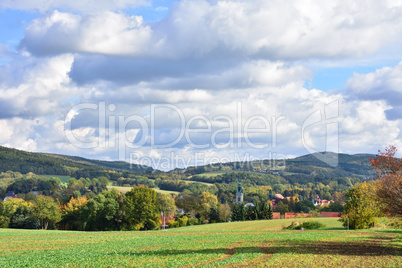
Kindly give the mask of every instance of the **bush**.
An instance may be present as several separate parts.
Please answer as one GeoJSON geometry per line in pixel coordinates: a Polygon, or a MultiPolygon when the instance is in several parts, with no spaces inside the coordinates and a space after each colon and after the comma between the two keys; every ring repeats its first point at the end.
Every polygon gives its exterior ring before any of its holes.
{"type": "Polygon", "coordinates": [[[187,216],[183,216],[183,217],[177,219],[178,226],[181,227],[186,226],[188,221],[188,217],[187,216]]]}
{"type": "Polygon", "coordinates": [[[198,219],[196,218],[189,218],[188,222],[187,223],[189,226],[194,225],[199,225],[200,224],[198,219]]]}
{"type": "Polygon", "coordinates": [[[175,220],[169,220],[167,223],[170,229],[171,228],[175,228],[179,227],[178,221],[177,223],[175,220]]]}
{"type": "Polygon", "coordinates": [[[325,227],[325,225],[318,221],[308,221],[300,224],[297,222],[292,222],[292,224],[287,227],[285,227],[285,229],[294,230],[301,230],[302,228],[306,230],[310,230],[319,229],[325,227]]]}
{"type": "Polygon", "coordinates": [[[387,227],[389,228],[398,229],[402,229],[402,218],[394,217],[393,218],[389,218],[389,222],[387,223],[387,227]]]}

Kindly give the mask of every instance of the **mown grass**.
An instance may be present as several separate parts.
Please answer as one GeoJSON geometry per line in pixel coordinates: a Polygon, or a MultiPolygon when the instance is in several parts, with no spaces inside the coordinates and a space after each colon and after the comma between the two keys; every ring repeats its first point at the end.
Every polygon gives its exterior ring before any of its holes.
{"type": "Polygon", "coordinates": [[[241,267],[399,267],[402,262],[402,245],[401,234],[398,230],[376,231],[348,231],[343,229],[335,217],[317,219],[326,225],[326,229],[305,231],[293,230],[282,230],[282,226],[288,226],[293,220],[281,220],[223,223],[180,228],[163,231],[133,232],[82,232],[60,231],[25,230],[0,229],[0,267],[7,267],[196,267],[236,266],[241,267]]]}

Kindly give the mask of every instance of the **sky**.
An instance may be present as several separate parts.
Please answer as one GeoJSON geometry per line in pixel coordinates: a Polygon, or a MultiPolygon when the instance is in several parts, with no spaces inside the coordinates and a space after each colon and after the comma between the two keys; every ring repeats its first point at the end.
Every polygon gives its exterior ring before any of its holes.
{"type": "Polygon", "coordinates": [[[0,145],[29,151],[74,155],[95,159],[124,161],[152,166],[162,170],[220,162],[287,158],[327,151],[352,154],[375,153],[392,144],[401,149],[402,104],[402,0],[376,1],[372,0],[350,1],[276,0],[228,1],[114,0],[1,0],[0,5],[0,145]]]}

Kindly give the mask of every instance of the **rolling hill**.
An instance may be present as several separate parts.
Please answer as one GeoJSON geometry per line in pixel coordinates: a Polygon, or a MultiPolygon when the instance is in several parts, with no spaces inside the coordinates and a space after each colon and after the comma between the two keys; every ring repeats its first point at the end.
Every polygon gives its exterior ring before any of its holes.
{"type": "Polygon", "coordinates": [[[136,165],[134,164],[130,165],[129,163],[120,161],[107,161],[93,160],[80,157],[43,153],[34,153],[0,146],[0,172],[12,171],[24,174],[31,172],[43,175],[62,175],[71,176],[94,177],[112,173],[111,171],[123,171],[133,173],[147,174],[152,172],[155,170],[151,167],[136,165]]]}

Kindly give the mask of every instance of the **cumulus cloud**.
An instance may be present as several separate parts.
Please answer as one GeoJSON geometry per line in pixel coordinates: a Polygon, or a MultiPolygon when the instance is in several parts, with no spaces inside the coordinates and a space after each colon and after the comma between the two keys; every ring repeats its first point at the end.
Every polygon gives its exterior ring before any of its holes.
{"type": "Polygon", "coordinates": [[[33,21],[27,29],[22,45],[32,52],[39,54],[70,52],[98,53],[105,55],[114,55],[137,56],[150,55],[154,57],[173,59],[193,58],[238,57],[252,57],[268,59],[298,59],[312,57],[330,58],[335,57],[362,56],[375,51],[383,45],[399,37],[402,27],[402,8],[398,6],[390,6],[384,1],[359,1],[352,4],[348,1],[317,2],[309,1],[208,1],[184,1],[179,2],[172,7],[168,17],[152,25],[142,24],[139,18],[121,13],[107,13],[79,16],[55,11],[33,21]]]}
{"type": "MultiPolygon", "coordinates": [[[[385,67],[368,74],[356,74],[347,82],[345,91],[325,92],[318,88],[306,89],[305,82],[314,79],[313,72],[307,67],[309,62],[331,62],[346,59],[351,62],[358,58],[362,58],[397,42],[402,30],[402,9],[399,1],[278,1],[179,1],[174,4],[167,17],[157,22],[145,22],[142,17],[125,14],[121,9],[145,3],[145,1],[111,1],[98,1],[94,13],[89,8],[94,2],[85,0],[79,2],[49,1],[38,3],[39,11],[44,13],[29,23],[19,47],[19,54],[11,55],[5,46],[0,45],[0,56],[12,58],[0,68],[0,144],[23,149],[83,155],[93,158],[130,160],[137,161],[146,160],[155,167],[163,169],[211,162],[247,160],[308,154],[305,145],[318,151],[328,150],[327,144],[339,144],[339,153],[374,152],[389,144],[401,144],[400,134],[402,110],[400,89],[402,69],[402,62],[394,67],[385,67]],[[89,104],[96,108],[78,110],[76,105],[89,104]],[[96,142],[93,148],[80,147],[80,143],[96,142]],[[65,119],[71,108],[74,116],[65,119]],[[329,130],[329,124],[340,126],[329,130]],[[75,143],[65,137],[76,139],[75,143]]],[[[0,7],[31,10],[34,5],[30,0],[2,1],[0,7]]]]}
{"type": "Polygon", "coordinates": [[[73,59],[72,55],[63,55],[58,57],[37,59],[33,58],[20,58],[21,61],[12,61],[0,67],[0,77],[3,78],[0,84],[0,118],[19,117],[33,118],[37,116],[47,115],[61,110],[63,101],[73,96],[75,92],[74,87],[67,86],[70,82],[68,75],[73,59]]]}
{"type": "Polygon", "coordinates": [[[387,117],[390,119],[399,119],[402,115],[402,90],[400,86],[402,82],[402,61],[394,67],[384,67],[367,74],[363,74],[355,73],[346,83],[347,94],[352,98],[364,100],[383,100],[389,105],[387,113],[387,117]]]}
{"type": "Polygon", "coordinates": [[[148,0],[84,0],[76,1],[54,0],[2,0],[0,3],[0,8],[5,9],[27,10],[32,11],[44,12],[55,9],[64,9],[70,11],[88,12],[92,13],[97,11],[106,10],[116,10],[135,7],[142,5],[147,5],[151,2],[148,0]]]}

